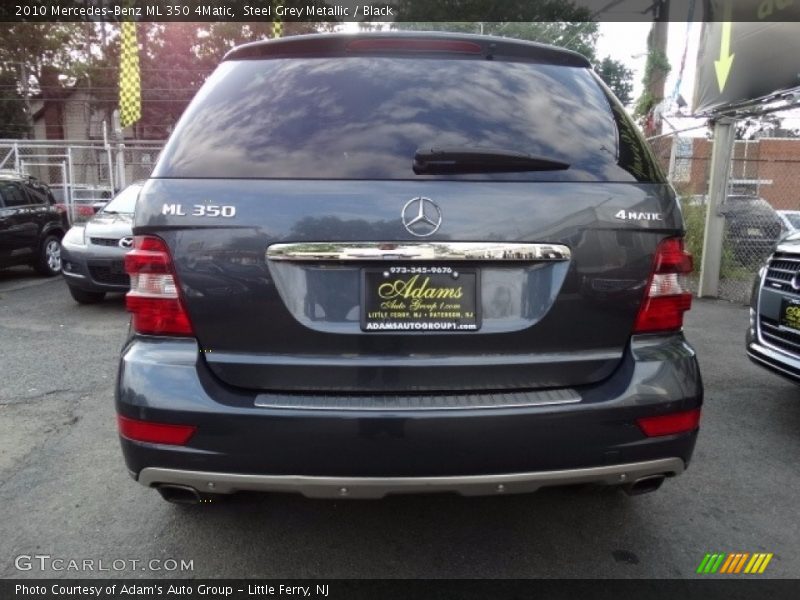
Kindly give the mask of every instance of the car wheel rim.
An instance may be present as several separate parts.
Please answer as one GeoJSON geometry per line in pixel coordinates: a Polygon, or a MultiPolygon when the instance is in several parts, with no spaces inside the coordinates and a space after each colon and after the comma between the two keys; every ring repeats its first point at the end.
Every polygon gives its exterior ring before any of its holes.
{"type": "Polygon", "coordinates": [[[46,248],[46,256],[48,267],[53,271],[61,271],[61,261],[60,244],[56,241],[50,241],[46,248]]]}

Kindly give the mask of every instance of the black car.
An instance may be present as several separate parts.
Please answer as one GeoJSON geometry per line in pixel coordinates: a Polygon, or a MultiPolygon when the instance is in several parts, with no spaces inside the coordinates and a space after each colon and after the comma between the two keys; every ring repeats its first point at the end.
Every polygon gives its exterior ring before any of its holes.
{"type": "Polygon", "coordinates": [[[751,266],[755,267],[761,264],[765,257],[769,255],[780,237],[783,230],[783,224],[781,218],[767,201],[756,196],[733,194],[727,196],[721,211],[726,217],[726,239],[735,259],[744,266],[751,266]]]}
{"type": "Polygon", "coordinates": [[[11,172],[0,172],[0,269],[18,265],[30,265],[44,276],[55,276],[61,272],[61,240],[69,227],[66,214],[57,204],[48,186],[29,176],[11,172]]]}
{"type": "Polygon", "coordinates": [[[577,482],[622,485],[631,493],[650,491],[687,467],[696,441],[703,391],[695,353],[682,334],[683,315],[692,301],[682,278],[693,266],[683,244],[684,224],[673,192],[631,119],[581,55],[553,47],[492,37],[441,34],[302,35],[232,49],[187,109],[139,196],[134,223],[134,248],[126,257],[133,332],[122,353],[116,398],[122,448],[130,474],[171,501],[198,502],[203,494],[250,490],[299,492],[308,496],[368,498],[403,492],[512,493],[577,482]]]}
{"type": "Polygon", "coordinates": [[[747,353],[751,361],[800,384],[800,233],[794,233],[782,240],[759,273],[755,283],[751,299],[750,324],[746,339],[747,353]]]}

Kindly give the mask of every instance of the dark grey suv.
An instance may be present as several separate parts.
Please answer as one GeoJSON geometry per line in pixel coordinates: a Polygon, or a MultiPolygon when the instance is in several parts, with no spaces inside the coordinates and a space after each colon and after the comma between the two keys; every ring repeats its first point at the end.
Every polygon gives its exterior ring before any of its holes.
{"type": "Polygon", "coordinates": [[[682,243],[683,224],[676,198],[632,122],[583,57],[557,48],[498,38],[434,34],[312,35],[246,45],[231,51],[183,115],[137,205],[134,249],[126,256],[133,333],[122,354],[116,393],[124,460],[135,479],[173,501],[198,501],[202,494],[251,490],[300,492],[308,496],[363,498],[405,492],[512,493],[571,483],[623,484],[630,493],[649,491],[686,468],[695,445],[703,393],[696,357],[680,330],[692,298],[682,282],[692,263],[682,243]]]}

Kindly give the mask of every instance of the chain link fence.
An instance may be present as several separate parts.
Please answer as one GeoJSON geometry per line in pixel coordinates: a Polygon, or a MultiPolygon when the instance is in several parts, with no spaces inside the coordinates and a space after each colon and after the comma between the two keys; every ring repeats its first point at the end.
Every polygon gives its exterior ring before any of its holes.
{"type": "Polygon", "coordinates": [[[163,145],[160,141],[132,141],[122,145],[91,141],[64,141],[0,140],[0,170],[8,170],[35,177],[50,186],[57,201],[65,206],[71,222],[79,222],[91,216],[95,210],[128,184],[145,179],[149,176],[163,145]]]}
{"type": "MultiPolygon", "coordinates": [[[[726,197],[719,210],[725,219],[725,233],[720,274],[719,297],[733,302],[748,303],[754,278],[779,239],[790,231],[800,229],[800,137],[762,137],[735,141],[726,197]]],[[[668,172],[669,179],[680,196],[687,228],[687,246],[694,256],[697,271],[701,263],[705,225],[712,141],[703,137],[673,137],[653,140],[653,147],[659,160],[668,172]]]]}

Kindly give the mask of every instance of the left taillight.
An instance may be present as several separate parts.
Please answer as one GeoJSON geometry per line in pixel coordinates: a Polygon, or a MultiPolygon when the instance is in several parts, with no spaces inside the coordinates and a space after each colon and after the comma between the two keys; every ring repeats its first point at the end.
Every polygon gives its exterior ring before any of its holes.
{"type": "Polygon", "coordinates": [[[130,277],[130,290],[126,297],[126,307],[132,314],[132,324],[135,332],[147,335],[194,336],[194,331],[179,292],[179,287],[167,245],[162,239],[154,236],[135,236],[133,249],[125,255],[125,269],[130,277]]]}
{"type": "Polygon", "coordinates": [[[695,409],[662,415],[641,418],[637,420],[637,424],[645,435],[649,437],[653,437],[673,435],[690,432],[699,428],[701,412],[700,407],[695,409]]]}

